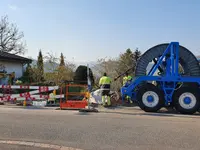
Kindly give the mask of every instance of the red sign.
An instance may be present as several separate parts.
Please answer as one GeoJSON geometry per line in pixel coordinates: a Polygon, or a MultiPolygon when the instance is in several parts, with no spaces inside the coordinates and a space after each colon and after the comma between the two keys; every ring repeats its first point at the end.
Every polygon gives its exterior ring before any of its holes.
{"type": "Polygon", "coordinates": [[[8,100],[6,101],[10,100],[10,96],[6,97],[1,97],[0,100],[4,100],[2,101],[8,100]]]}
{"type": "Polygon", "coordinates": [[[20,97],[30,97],[30,93],[28,92],[26,93],[20,93],[20,97]]]}
{"type": "Polygon", "coordinates": [[[43,86],[39,87],[39,92],[48,92],[48,87],[46,86],[43,86]]]}
{"type": "Polygon", "coordinates": [[[5,89],[10,89],[11,87],[11,85],[2,85],[2,88],[5,89]]]}
{"type": "Polygon", "coordinates": [[[40,98],[48,99],[50,97],[47,95],[40,95],[40,98]]]}

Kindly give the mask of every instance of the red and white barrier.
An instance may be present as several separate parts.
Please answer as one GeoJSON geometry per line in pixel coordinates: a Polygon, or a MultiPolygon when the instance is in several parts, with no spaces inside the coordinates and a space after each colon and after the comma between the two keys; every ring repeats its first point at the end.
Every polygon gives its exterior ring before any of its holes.
{"type": "MultiPolygon", "coordinates": [[[[15,89],[19,89],[24,90],[22,89],[33,90],[31,91],[22,93],[14,94],[9,93],[9,94],[0,93],[0,101],[4,101],[17,100],[23,100],[27,99],[36,100],[47,99],[49,98],[49,94],[47,94],[51,91],[56,90],[60,87],[56,86],[30,86],[14,85],[0,85],[0,89],[9,90],[15,89]]],[[[55,95],[55,98],[62,98],[65,96],[63,95],[55,95]]]]}

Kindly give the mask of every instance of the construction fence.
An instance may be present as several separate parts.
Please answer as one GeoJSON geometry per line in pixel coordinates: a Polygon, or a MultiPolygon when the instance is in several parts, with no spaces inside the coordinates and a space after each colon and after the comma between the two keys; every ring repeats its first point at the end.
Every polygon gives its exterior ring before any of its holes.
{"type": "Polygon", "coordinates": [[[68,84],[66,85],[61,87],[57,86],[42,86],[14,85],[0,85],[0,103],[4,103],[6,102],[19,104],[23,104],[25,100],[27,102],[32,102],[36,104],[39,102],[44,104],[45,105],[50,104],[48,105],[54,104],[55,106],[55,104],[59,105],[61,103],[65,103],[67,99],[68,100],[73,101],[80,101],[84,99],[87,91],[87,85],[68,84]]]}
{"type": "MultiPolygon", "coordinates": [[[[83,107],[87,105],[88,104],[88,100],[90,99],[92,103],[101,104],[101,95],[99,90],[95,90],[94,92],[90,93],[88,91],[88,86],[87,84],[75,83],[71,82],[67,82],[61,86],[48,86],[16,85],[0,85],[0,103],[10,103],[20,105],[32,105],[48,106],[73,107],[83,107]]],[[[113,104],[116,103],[119,98],[119,95],[115,93],[111,92],[111,96],[113,100],[113,104]]]]}

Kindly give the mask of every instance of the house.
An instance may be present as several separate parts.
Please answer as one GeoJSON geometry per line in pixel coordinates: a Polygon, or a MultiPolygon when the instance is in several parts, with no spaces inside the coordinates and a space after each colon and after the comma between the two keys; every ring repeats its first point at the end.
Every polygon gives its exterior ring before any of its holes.
{"type": "Polygon", "coordinates": [[[22,76],[23,74],[24,68],[23,70],[24,66],[25,65],[32,62],[32,60],[27,58],[5,52],[0,52],[0,72],[1,78],[3,73],[10,74],[14,72],[15,74],[15,78],[18,78],[22,76]]]}

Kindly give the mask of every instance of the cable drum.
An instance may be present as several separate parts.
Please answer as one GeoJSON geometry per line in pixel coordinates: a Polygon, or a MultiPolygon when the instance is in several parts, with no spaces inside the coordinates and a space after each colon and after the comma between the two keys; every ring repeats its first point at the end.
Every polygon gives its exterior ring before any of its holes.
{"type": "MultiPolygon", "coordinates": [[[[179,46],[179,62],[180,64],[183,68],[184,72],[184,76],[200,76],[200,68],[199,63],[197,59],[194,55],[194,54],[184,47],[183,46],[179,46]]],[[[151,61],[155,58],[159,58],[164,52],[168,46],[169,44],[165,43],[167,44],[161,44],[153,47],[146,51],[140,58],[137,62],[137,64],[135,70],[135,76],[137,77],[141,76],[145,76],[146,74],[147,67],[151,61]]]]}

